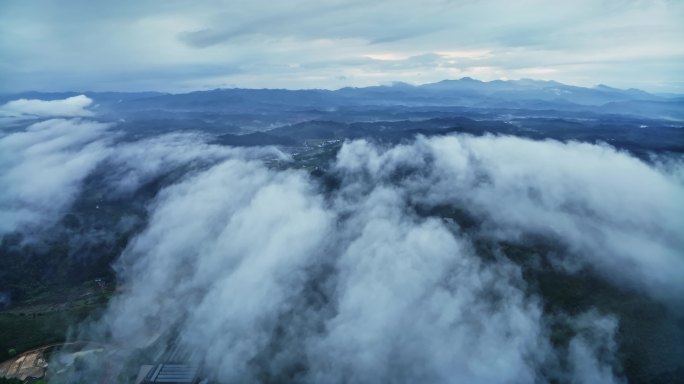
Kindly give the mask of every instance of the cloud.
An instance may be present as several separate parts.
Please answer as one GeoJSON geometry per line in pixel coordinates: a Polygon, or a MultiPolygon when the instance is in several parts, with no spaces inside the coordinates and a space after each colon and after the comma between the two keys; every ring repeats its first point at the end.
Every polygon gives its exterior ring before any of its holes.
{"type": "Polygon", "coordinates": [[[568,359],[571,366],[572,373],[570,382],[577,383],[616,383],[623,382],[614,376],[612,367],[615,363],[617,348],[615,337],[618,325],[617,319],[609,316],[603,316],[595,312],[589,312],[579,315],[573,322],[574,327],[581,331],[569,343],[568,359]]]}
{"type": "Polygon", "coordinates": [[[173,133],[153,137],[127,143],[121,143],[108,159],[104,166],[107,170],[105,183],[110,186],[109,194],[113,197],[125,197],[138,190],[141,186],[162,174],[177,172],[185,172],[200,168],[204,168],[230,158],[235,157],[259,159],[269,158],[287,161],[288,157],[275,147],[231,148],[207,143],[213,137],[195,133],[173,133]]]}
{"type": "Polygon", "coordinates": [[[80,191],[80,186],[85,177],[109,154],[107,130],[111,127],[107,124],[77,119],[51,119],[30,125],[25,131],[8,134],[0,137],[0,183],[3,187],[0,191],[0,237],[15,230],[48,226],[58,219],[60,214],[70,205],[80,191]]]}
{"type": "Polygon", "coordinates": [[[485,229],[498,238],[523,242],[529,234],[540,234],[558,240],[569,247],[574,257],[617,283],[626,284],[644,289],[654,296],[676,303],[684,294],[684,282],[677,277],[684,275],[684,262],[680,250],[684,245],[681,234],[684,229],[684,187],[676,173],[666,173],[626,154],[604,145],[534,141],[512,137],[471,137],[463,136],[419,140],[414,146],[399,146],[383,152],[362,141],[345,146],[339,155],[338,164],[340,171],[354,174],[367,173],[371,179],[390,180],[397,172],[411,170],[419,175],[401,182],[415,203],[433,206],[444,204],[460,207],[487,221],[485,229]]]}
{"type": "Polygon", "coordinates": [[[562,5],[536,0],[511,3],[502,0],[472,1],[331,1],[326,2],[298,1],[275,5],[263,0],[249,2],[202,0],[189,5],[173,1],[159,8],[147,0],[101,10],[81,0],[67,5],[48,0],[39,7],[31,3],[14,2],[1,5],[0,49],[4,54],[0,69],[3,91],[88,89],[93,90],[162,90],[177,91],[233,84],[245,87],[328,88],[371,85],[396,81],[422,83],[463,76],[477,76],[484,80],[534,76],[587,86],[604,83],[620,87],[637,87],[649,90],[682,92],[681,73],[683,51],[681,47],[683,5],[679,2],[665,0],[649,1],[577,1],[562,5]],[[490,54],[474,63],[468,57],[441,61],[442,65],[427,61],[411,71],[382,61],[369,68],[353,64],[367,56],[382,53],[408,57],[462,51],[486,51],[490,54]],[[540,73],[533,68],[554,68],[556,73],[540,73]],[[491,70],[475,72],[474,66],[491,70]],[[62,49],[66,41],[72,49],[62,49]]]}
{"type": "Polygon", "coordinates": [[[322,334],[310,336],[311,341],[307,348],[310,365],[309,382],[382,381],[411,382],[478,382],[535,381],[539,367],[545,365],[545,354],[549,352],[541,319],[541,310],[536,301],[526,296],[517,286],[521,283],[518,270],[508,263],[489,267],[481,263],[468,240],[452,233],[441,221],[433,219],[423,220],[406,213],[406,202],[402,191],[380,185],[359,201],[338,203],[343,211],[349,210],[349,204],[354,207],[342,238],[348,237],[335,264],[338,275],[334,292],[335,314],[325,322],[322,334]],[[500,297],[494,303],[485,297],[500,297]],[[498,358],[493,362],[491,355],[495,350],[498,358]]]}
{"type": "MultiPolygon", "coordinates": [[[[340,187],[327,191],[304,171],[274,169],[248,153],[232,152],[230,156],[181,136],[172,136],[148,154],[138,147],[125,157],[136,161],[160,156],[165,164],[193,164],[197,157],[184,153],[209,152],[210,162],[191,169],[180,181],[163,189],[149,206],[151,214],[147,227],[128,246],[114,267],[125,289],[113,301],[101,320],[84,326],[80,337],[116,345],[105,357],[113,370],[123,369],[132,349],[163,355],[168,347],[180,352],[180,360],[200,365],[209,376],[229,381],[256,382],[275,380],[306,382],[530,382],[556,380],[572,382],[621,382],[617,333],[620,318],[593,310],[575,314],[545,312],[544,298],[525,280],[525,268],[534,268],[478,246],[483,240],[522,243],[540,237],[555,245],[555,251],[543,255],[558,272],[571,275],[586,267],[627,292],[645,293],[675,308],[684,291],[681,229],[684,212],[681,198],[684,188],[672,162],[667,168],[652,166],[608,146],[488,136],[421,138],[409,144],[383,148],[362,140],[345,143],[330,170],[340,187]],[[447,205],[477,219],[478,227],[467,228],[431,212],[447,205]],[[565,345],[552,338],[550,326],[560,315],[569,326],[571,336],[565,345]]],[[[124,178],[130,186],[163,170],[154,164],[124,178]]],[[[90,368],[99,372],[102,363],[96,360],[90,368]]],[[[86,365],[80,375],[91,374],[86,365]]]]}
{"type": "MultiPolygon", "coordinates": [[[[509,260],[502,252],[482,250],[481,241],[525,244],[542,238],[554,249],[541,255],[557,273],[572,275],[588,269],[621,290],[648,295],[672,309],[681,310],[684,231],[684,173],[680,160],[657,156],[648,164],[606,145],[530,140],[504,136],[419,138],[408,144],[386,147],[361,140],[344,143],[327,175],[339,185],[331,190],[306,172],[272,166],[271,160],[289,160],[275,148],[238,149],[209,144],[202,134],[176,133],[132,141],[119,141],[111,125],[78,118],[45,120],[0,137],[0,217],[0,236],[16,231],[30,233],[54,224],[76,199],[89,175],[99,174],[104,198],[128,199],[146,184],[167,176],[163,189],[147,203],[150,218],[113,266],[123,287],[99,321],[83,324],[79,338],[115,345],[105,355],[113,371],[125,370],[132,351],[148,349],[162,355],[169,346],[181,350],[181,360],[201,365],[209,376],[240,382],[260,382],[267,379],[306,382],[528,382],[556,380],[574,382],[621,382],[619,316],[592,310],[577,314],[549,312],[540,293],[524,276],[534,262],[509,260]],[[466,214],[478,223],[472,229],[436,212],[445,207],[466,214]],[[569,326],[571,337],[560,346],[550,329],[558,317],[569,326]]],[[[76,375],[92,378],[101,370],[102,362],[96,357],[76,375]]]]}
{"type": "Polygon", "coordinates": [[[22,99],[10,101],[0,107],[0,114],[12,117],[85,117],[94,116],[93,112],[87,109],[93,102],[93,100],[84,95],[79,95],[60,100],[53,100],[49,101],[32,99],[22,99]]]}
{"type": "Polygon", "coordinates": [[[297,171],[270,171],[257,162],[231,159],[165,190],[158,198],[149,226],[130,246],[116,267],[128,286],[127,293],[115,300],[106,317],[112,338],[132,349],[149,345],[162,333],[181,322],[180,342],[213,372],[226,380],[257,381],[260,374],[284,376],[298,364],[307,363],[307,371],[299,374],[305,381],[326,382],[369,380],[426,380],[449,383],[454,377],[485,382],[535,379],[537,366],[543,364],[545,339],[540,307],[515,286],[520,283],[519,274],[511,264],[490,267],[480,264],[468,241],[455,235],[439,220],[406,216],[399,192],[379,187],[365,199],[340,198],[330,208],[306,175],[297,171]],[[496,349],[500,369],[492,370],[484,361],[496,349]],[[482,298],[492,294],[503,295],[500,302],[490,303],[482,298]]]}
{"type": "MultiPolygon", "coordinates": [[[[207,167],[232,157],[289,160],[287,156],[274,147],[264,147],[244,149],[207,144],[211,137],[195,133],[174,133],[133,141],[116,141],[119,134],[113,125],[80,118],[54,118],[31,124],[21,131],[0,135],[0,184],[4,186],[0,193],[0,238],[9,233],[17,231],[29,233],[47,228],[61,218],[82,191],[83,184],[87,177],[96,173],[101,174],[102,198],[117,199],[128,198],[142,187],[156,178],[175,173],[182,174],[197,168],[207,167]]],[[[84,95],[60,100],[49,101],[35,100],[16,100],[5,104],[6,111],[11,110],[21,116],[79,115],[79,111],[90,114],[84,107],[93,102],[84,95]]]]}

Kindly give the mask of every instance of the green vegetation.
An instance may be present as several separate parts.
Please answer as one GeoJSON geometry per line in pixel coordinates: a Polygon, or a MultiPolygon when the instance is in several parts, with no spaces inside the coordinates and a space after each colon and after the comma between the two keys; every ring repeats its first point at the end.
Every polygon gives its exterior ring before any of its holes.
{"type": "Polygon", "coordinates": [[[679,382],[684,372],[681,363],[684,348],[672,341],[684,339],[684,328],[678,322],[677,315],[657,301],[627,286],[617,285],[589,269],[580,268],[572,274],[551,264],[552,258],[558,262],[564,257],[575,259],[581,256],[574,255],[562,244],[549,238],[530,236],[518,242],[500,242],[477,237],[480,222],[463,208],[448,206],[429,207],[415,207],[417,213],[425,217],[434,216],[452,220],[464,231],[471,233],[477,253],[484,262],[497,262],[498,257],[505,257],[520,267],[529,293],[541,299],[552,343],[557,350],[567,348],[572,338],[578,335],[578,329],[573,326],[573,317],[590,311],[616,316],[619,320],[616,336],[621,373],[634,382],[666,383],[679,382]]]}
{"type": "MultiPolygon", "coordinates": [[[[0,384],[22,384],[22,381],[18,379],[10,379],[0,378],[0,384]]],[[[47,383],[43,380],[39,380],[39,381],[34,382],[34,384],[43,384],[47,383]]]]}
{"type": "Polygon", "coordinates": [[[90,316],[96,316],[107,302],[109,293],[96,295],[88,299],[84,299],[68,302],[59,307],[47,305],[39,305],[14,308],[10,311],[0,312],[0,361],[3,361],[15,355],[47,344],[64,342],[70,331],[81,321],[90,316]]]}
{"type": "Polygon", "coordinates": [[[313,171],[327,168],[330,162],[336,157],[337,153],[343,144],[340,141],[327,144],[323,144],[319,147],[315,147],[306,151],[300,153],[293,156],[295,161],[294,165],[295,167],[313,171]]]}
{"type": "Polygon", "coordinates": [[[588,311],[595,310],[602,314],[611,314],[619,318],[616,340],[619,346],[622,372],[634,382],[645,382],[664,383],[675,382],[682,377],[681,358],[682,348],[673,344],[671,340],[681,340],[684,335],[684,328],[678,326],[676,316],[663,305],[645,295],[627,287],[619,287],[589,270],[581,269],[574,273],[567,273],[549,265],[546,255],[552,252],[564,252],[561,246],[548,241],[530,239],[526,244],[500,243],[499,248],[509,259],[522,266],[524,276],[532,291],[542,297],[545,313],[552,314],[548,319],[552,342],[558,347],[566,347],[577,332],[571,325],[571,318],[565,316],[574,316],[588,311]]]}
{"type": "Polygon", "coordinates": [[[72,325],[72,318],[61,313],[52,314],[24,315],[2,313],[0,316],[0,345],[4,346],[8,345],[12,345],[16,346],[15,353],[11,355],[10,350],[3,348],[0,357],[0,361],[6,360],[14,355],[46,344],[62,342],[66,336],[68,328],[72,325]]]}

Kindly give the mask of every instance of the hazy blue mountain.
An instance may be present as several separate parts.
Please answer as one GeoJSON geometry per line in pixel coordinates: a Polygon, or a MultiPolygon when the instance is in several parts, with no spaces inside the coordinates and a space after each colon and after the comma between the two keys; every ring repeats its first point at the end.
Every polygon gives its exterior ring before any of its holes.
{"type": "MultiPolygon", "coordinates": [[[[151,112],[156,118],[160,113],[173,114],[174,118],[187,113],[246,114],[260,114],[266,119],[253,125],[281,125],[320,117],[332,111],[348,108],[377,108],[454,107],[473,108],[482,110],[499,109],[541,111],[565,111],[604,114],[619,114],[671,120],[684,120],[684,110],[681,95],[656,95],[637,89],[624,90],[601,85],[589,88],[568,85],[557,82],[527,79],[503,81],[497,80],[486,82],[466,77],[458,80],[448,80],[416,86],[400,82],[385,86],[374,86],[359,88],[346,87],[336,90],[308,89],[304,90],[269,89],[218,89],[177,94],[150,92],[129,93],[107,92],[85,92],[86,95],[94,99],[103,113],[110,112],[117,115],[142,117],[151,112]],[[271,114],[277,114],[279,119],[268,119],[271,114]],[[302,119],[296,115],[305,113],[308,118],[302,119]]],[[[0,95],[1,102],[21,98],[30,98],[50,100],[63,98],[79,94],[75,92],[53,93],[28,92],[14,95],[0,95]]]]}

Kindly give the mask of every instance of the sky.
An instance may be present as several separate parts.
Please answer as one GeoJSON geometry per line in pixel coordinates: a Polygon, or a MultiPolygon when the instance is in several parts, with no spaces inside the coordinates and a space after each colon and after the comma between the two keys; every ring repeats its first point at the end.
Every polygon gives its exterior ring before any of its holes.
{"type": "Polygon", "coordinates": [[[286,1],[254,0],[247,2],[210,0],[186,1],[122,1],[110,2],[39,0],[33,1],[7,0],[0,2],[0,92],[39,91],[131,91],[152,90],[174,92],[230,87],[265,88],[333,88],[387,84],[396,81],[419,84],[468,76],[483,80],[531,78],[557,81],[584,86],[603,84],[623,88],[638,88],[653,92],[684,92],[684,2],[675,0],[581,0],[574,1],[440,0],[286,1]]]}

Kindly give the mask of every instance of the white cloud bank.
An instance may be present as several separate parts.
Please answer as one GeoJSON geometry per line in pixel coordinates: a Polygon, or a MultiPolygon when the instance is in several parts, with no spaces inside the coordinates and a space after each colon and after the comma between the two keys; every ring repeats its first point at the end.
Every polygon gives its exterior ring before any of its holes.
{"type": "Polygon", "coordinates": [[[625,153],[619,152],[610,147],[579,143],[562,143],[554,141],[534,141],[512,137],[465,137],[421,139],[411,146],[399,146],[383,152],[360,140],[344,147],[339,155],[338,168],[353,175],[365,174],[373,180],[388,182],[398,172],[410,170],[418,176],[402,180],[400,186],[411,201],[431,205],[448,204],[463,208],[486,220],[486,227],[494,236],[511,240],[523,239],[526,234],[542,234],[566,244],[577,259],[590,265],[617,282],[639,285],[655,296],[676,300],[684,296],[684,254],[684,188],[676,170],[665,173],[625,153]]]}
{"type": "Polygon", "coordinates": [[[385,380],[447,382],[455,377],[470,381],[532,380],[548,349],[538,305],[515,286],[521,283],[514,266],[506,264],[488,268],[479,262],[467,240],[454,235],[439,220],[406,216],[399,191],[380,187],[358,202],[342,199],[329,206],[302,172],[270,171],[257,162],[229,160],[162,192],[147,230],[133,242],[117,267],[129,291],[114,302],[106,318],[114,339],[134,348],[146,345],[161,333],[181,322],[181,341],[190,351],[200,351],[201,361],[224,380],[256,383],[261,373],[285,378],[296,364],[307,361],[307,372],[298,374],[298,379],[312,382],[381,381],[385,380]],[[497,370],[485,363],[495,351],[498,357],[497,370]],[[500,303],[488,303],[484,296],[502,295],[500,303]]]}
{"type": "Polygon", "coordinates": [[[56,100],[21,99],[10,101],[0,107],[0,114],[10,117],[87,117],[94,116],[93,112],[87,109],[92,105],[93,100],[84,95],[79,95],[64,99],[56,100]]]}
{"type": "MultiPolygon", "coordinates": [[[[231,157],[257,158],[266,157],[284,158],[283,154],[275,148],[238,149],[206,144],[207,137],[197,134],[169,134],[132,142],[115,143],[117,133],[112,125],[79,118],[55,118],[31,124],[22,131],[0,134],[0,231],[0,240],[5,235],[14,231],[27,232],[38,231],[54,224],[71,205],[81,191],[83,181],[101,165],[107,168],[105,179],[107,186],[105,193],[108,197],[124,197],[134,192],[145,183],[165,172],[171,172],[180,168],[207,166],[231,157]]],[[[52,101],[32,100],[18,100],[7,103],[14,111],[37,116],[68,115],[77,116],[90,111],[80,110],[92,101],[83,95],[66,99],[52,101]]]]}
{"type": "Polygon", "coordinates": [[[108,139],[106,132],[110,125],[84,120],[52,119],[30,125],[25,131],[13,133],[0,137],[0,226],[0,239],[5,234],[16,230],[48,226],[58,219],[61,212],[69,206],[79,192],[81,183],[87,176],[108,154],[108,139]]]}
{"type": "MultiPolygon", "coordinates": [[[[155,200],[149,225],[129,246],[115,267],[127,290],[115,298],[101,322],[92,326],[88,339],[105,333],[128,354],[175,333],[186,360],[201,364],[210,375],[237,382],[261,382],[268,379],[303,382],[460,382],[483,383],[560,381],[620,383],[614,336],[619,319],[589,311],[573,318],[579,333],[564,347],[552,346],[540,298],[529,291],[519,266],[501,257],[488,261],[473,244],[475,235],[521,242],[529,235],[542,235],[564,244],[575,263],[592,269],[625,289],[640,290],[675,306],[684,293],[684,259],[681,253],[684,212],[684,187],[677,178],[609,147],[574,143],[542,142],[506,137],[455,137],[419,139],[413,144],[382,149],[361,140],[344,144],[332,169],[342,184],[334,193],[323,193],[305,172],[271,170],[258,161],[233,157],[165,189],[155,200]],[[459,206],[484,221],[477,234],[465,232],[453,223],[415,213],[413,206],[459,206]]],[[[557,268],[566,271],[564,260],[558,260],[557,268]]]]}
{"type": "MultiPolygon", "coordinates": [[[[502,137],[457,136],[417,140],[411,144],[381,148],[362,140],[344,144],[330,170],[340,187],[327,192],[304,171],[269,169],[259,157],[283,155],[272,149],[241,150],[206,144],[202,136],[176,133],[133,142],[114,143],[109,125],[78,119],[52,119],[30,125],[25,131],[0,136],[0,222],[0,234],[45,225],[57,220],[78,194],[84,179],[100,165],[109,170],[105,183],[111,193],[124,197],[151,179],[172,169],[186,174],[178,183],[164,188],[149,206],[151,214],[147,228],[132,240],[115,267],[126,289],[114,298],[103,318],[86,329],[83,339],[103,339],[120,348],[107,357],[112,371],[122,367],[132,351],[162,341],[180,345],[185,360],[202,365],[209,375],[236,382],[260,382],[272,379],[306,382],[463,382],[482,383],[559,381],[621,382],[615,335],[620,319],[591,311],[570,318],[578,333],[564,346],[553,345],[543,302],[526,283],[520,266],[500,255],[491,259],[474,245],[479,238],[524,242],[531,236],[542,236],[564,246],[567,252],[546,255],[557,269],[569,273],[587,267],[622,288],[644,292],[673,307],[682,306],[684,266],[684,189],[678,162],[659,169],[606,146],[502,137]],[[455,206],[482,221],[475,233],[435,216],[419,214],[421,207],[455,206]]],[[[102,373],[101,362],[89,367],[83,374],[102,373]]]]}

